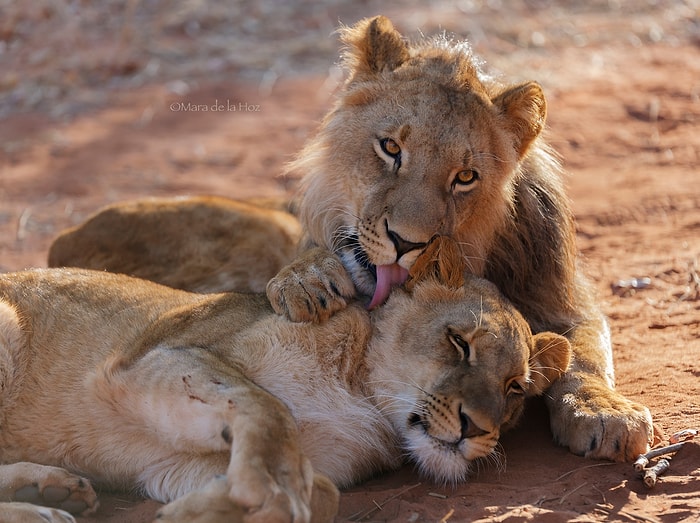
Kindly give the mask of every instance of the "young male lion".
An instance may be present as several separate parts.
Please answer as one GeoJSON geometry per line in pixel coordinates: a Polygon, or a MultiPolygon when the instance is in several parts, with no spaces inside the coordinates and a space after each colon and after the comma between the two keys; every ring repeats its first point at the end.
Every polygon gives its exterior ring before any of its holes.
{"type": "MultiPolygon", "coordinates": [[[[331,521],[337,509],[338,494],[332,482],[341,487],[401,464],[407,454],[428,477],[444,483],[464,480],[473,460],[494,453],[500,432],[514,424],[523,410],[525,397],[540,394],[568,367],[571,346],[564,337],[550,333],[532,334],[526,322],[489,282],[472,277],[462,280],[459,262],[444,265],[445,253],[459,252],[445,240],[437,240],[416,263],[409,290],[398,290],[371,316],[355,302],[322,324],[294,323],[274,313],[264,294],[193,294],[122,275],[87,270],[47,269],[0,275],[0,464],[0,501],[15,499],[60,506],[77,513],[96,509],[96,495],[82,475],[111,488],[137,489],[167,504],[158,517],[158,522],[280,522],[331,521]]],[[[3,523],[73,521],[67,513],[24,503],[0,503],[3,523]]]]}
{"type": "Polygon", "coordinates": [[[551,330],[568,335],[574,350],[572,368],[553,386],[547,397],[554,438],[575,453],[593,457],[627,461],[647,450],[653,433],[649,410],[615,392],[609,329],[577,264],[573,221],[557,162],[539,137],[545,124],[546,104],[541,87],[533,81],[507,88],[481,75],[467,46],[439,38],[408,44],[386,18],[380,16],[341,30],[348,76],[334,107],[291,168],[304,174],[299,214],[309,249],[268,283],[268,295],[275,310],[297,321],[321,321],[343,307],[355,293],[365,297],[371,308],[381,303],[392,286],[402,282],[421,248],[436,234],[448,235],[458,241],[473,273],[493,281],[524,315],[534,331],[551,330]]]}

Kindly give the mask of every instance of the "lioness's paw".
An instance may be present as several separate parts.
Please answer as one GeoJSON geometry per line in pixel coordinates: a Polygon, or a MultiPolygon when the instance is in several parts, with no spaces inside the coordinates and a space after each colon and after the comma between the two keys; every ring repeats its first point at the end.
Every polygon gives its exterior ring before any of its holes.
{"type": "Polygon", "coordinates": [[[295,322],[323,322],[336,312],[345,308],[348,302],[355,294],[354,284],[339,258],[329,251],[319,248],[315,248],[308,251],[282,270],[267,283],[267,296],[275,311],[295,322]]]}
{"type": "Polygon", "coordinates": [[[73,514],[86,515],[94,513],[99,505],[96,494],[88,480],[60,468],[23,462],[3,466],[2,472],[8,485],[12,485],[11,492],[4,492],[8,487],[3,488],[3,496],[15,501],[57,508],[73,514]]]}
{"type": "Polygon", "coordinates": [[[268,506],[247,509],[234,502],[229,496],[229,484],[224,476],[217,477],[205,487],[176,500],[162,508],[156,516],[155,523],[247,523],[268,522],[273,523],[278,521],[287,523],[291,521],[296,522],[329,523],[333,521],[338,509],[339,493],[335,486],[324,476],[316,475],[314,479],[314,488],[311,502],[312,512],[310,519],[308,509],[299,514],[291,509],[291,505],[286,499],[272,507],[268,506]]]}
{"type": "Polygon", "coordinates": [[[310,462],[302,455],[292,452],[286,452],[279,456],[266,456],[262,459],[244,457],[240,460],[232,459],[228,475],[229,489],[228,494],[230,499],[247,510],[245,521],[251,523],[293,522],[298,523],[310,521],[310,509],[314,474],[310,462]]]}
{"type": "Polygon", "coordinates": [[[608,459],[616,461],[632,461],[640,454],[647,452],[653,439],[653,425],[649,410],[642,405],[629,400],[617,392],[609,388],[601,379],[586,375],[564,377],[554,384],[550,391],[549,405],[552,431],[557,442],[568,447],[573,453],[592,458],[608,459]]]}
{"type": "Polygon", "coordinates": [[[4,523],[77,523],[71,514],[62,510],[53,508],[38,506],[27,503],[0,503],[0,520],[4,523]]]}
{"type": "Polygon", "coordinates": [[[241,523],[245,521],[245,509],[234,503],[228,496],[228,487],[225,476],[219,476],[210,482],[202,489],[194,491],[166,505],[156,515],[156,523],[241,523]]]}

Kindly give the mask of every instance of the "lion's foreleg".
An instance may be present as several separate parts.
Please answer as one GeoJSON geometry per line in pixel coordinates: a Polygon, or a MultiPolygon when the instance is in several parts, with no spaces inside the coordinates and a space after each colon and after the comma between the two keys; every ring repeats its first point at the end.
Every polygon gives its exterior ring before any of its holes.
{"type": "Polygon", "coordinates": [[[615,390],[611,345],[607,324],[602,315],[591,315],[590,319],[576,326],[568,335],[572,345],[573,353],[571,368],[551,386],[546,397],[550,412],[551,426],[556,441],[568,447],[574,453],[588,457],[610,459],[618,461],[631,461],[638,455],[647,451],[654,435],[650,411],[642,405],[629,400],[615,390]]]}
{"type": "MultiPolygon", "coordinates": [[[[89,514],[95,511],[98,505],[97,497],[88,480],[60,468],[25,462],[0,464],[0,511],[2,521],[10,523],[36,521],[72,521],[71,517],[63,510],[77,514],[89,514]],[[57,509],[40,507],[35,505],[41,505],[57,509]]],[[[22,329],[19,316],[15,308],[0,298],[0,408],[12,404],[16,400],[17,392],[14,387],[23,370],[22,355],[26,347],[27,339],[22,329]]],[[[0,433],[3,429],[3,419],[0,412],[0,433]]]]}

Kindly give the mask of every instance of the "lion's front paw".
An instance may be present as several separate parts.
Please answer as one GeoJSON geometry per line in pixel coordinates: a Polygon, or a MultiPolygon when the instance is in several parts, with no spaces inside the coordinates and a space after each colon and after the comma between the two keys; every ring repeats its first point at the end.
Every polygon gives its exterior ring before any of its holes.
{"type": "Polygon", "coordinates": [[[25,462],[21,462],[2,466],[3,481],[0,490],[2,497],[16,501],[57,508],[74,514],[87,515],[94,513],[99,505],[96,494],[88,480],[60,468],[25,462]]]}
{"type": "Polygon", "coordinates": [[[649,410],[642,405],[629,400],[617,392],[611,389],[600,379],[594,376],[580,374],[566,376],[556,382],[550,390],[549,402],[552,431],[557,442],[568,447],[573,453],[593,458],[608,459],[616,461],[632,461],[640,454],[647,452],[653,439],[653,424],[649,410]]]}
{"type": "Polygon", "coordinates": [[[267,296],[276,312],[296,322],[323,322],[336,312],[345,308],[349,299],[355,295],[354,284],[339,258],[329,251],[321,248],[315,248],[306,252],[302,256],[280,271],[267,285],[267,296]]]}

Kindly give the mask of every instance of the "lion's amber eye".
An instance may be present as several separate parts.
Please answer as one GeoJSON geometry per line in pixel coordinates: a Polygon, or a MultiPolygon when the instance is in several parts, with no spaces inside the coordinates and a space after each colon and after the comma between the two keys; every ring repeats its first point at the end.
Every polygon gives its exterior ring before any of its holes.
{"type": "Polygon", "coordinates": [[[523,387],[516,379],[513,379],[508,382],[507,387],[507,393],[509,394],[513,394],[522,395],[526,392],[525,391],[523,387]]]}
{"type": "Polygon", "coordinates": [[[380,141],[380,146],[383,152],[390,156],[394,158],[398,158],[401,153],[401,148],[393,139],[389,138],[385,138],[380,141]]]}
{"type": "Polygon", "coordinates": [[[454,182],[455,185],[469,185],[475,182],[479,177],[479,175],[477,171],[473,169],[467,169],[458,172],[455,177],[454,182]]]}

